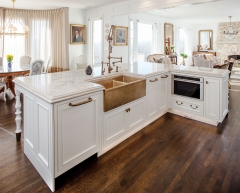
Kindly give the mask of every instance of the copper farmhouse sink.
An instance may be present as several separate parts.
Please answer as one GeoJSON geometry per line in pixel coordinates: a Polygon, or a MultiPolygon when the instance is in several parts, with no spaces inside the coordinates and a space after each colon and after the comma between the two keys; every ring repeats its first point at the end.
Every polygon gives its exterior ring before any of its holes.
{"type": "Polygon", "coordinates": [[[115,77],[100,79],[102,80],[91,80],[90,82],[96,83],[101,85],[105,87],[104,94],[104,112],[108,111],[115,108],[123,105],[130,102],[142,97],[146,95],[146,82],[144,78],[120,75],[115,77]]]}

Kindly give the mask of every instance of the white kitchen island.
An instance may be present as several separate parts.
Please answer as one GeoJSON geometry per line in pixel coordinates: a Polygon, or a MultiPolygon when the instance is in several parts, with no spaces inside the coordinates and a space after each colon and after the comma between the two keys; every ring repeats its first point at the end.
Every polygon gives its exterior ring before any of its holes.
{"type": "Polygon", "coordinates": [[[154,63],[134,63],[125,69],[117,73],[115,72],[101,76],[101,69],[95,68],[92,76],[86,76],[83,70],[79,70],[17,78],[14,80],[16,91],[16,135],[21,133],[21,110],[20,94],[24,94],[24,152],[52,191],[55,191],[55,178],[56,178],[89,157],[95,154],[101,155],[158,118],[168,112],[178,114],[182,116],[214,125],[221,123],[228,113],[228,70],[193,67],[170,65],[166,65],[154,63]],[[146,96],[106,112],[103,112],[103,92],[105,88],[102,86],[88,81],[121,75],[138,76],[146,79],[146,96]],[[203,100],[199,100],[172,94],[172,76],[174,75],[197,77],[203,79],[203,100]]]}

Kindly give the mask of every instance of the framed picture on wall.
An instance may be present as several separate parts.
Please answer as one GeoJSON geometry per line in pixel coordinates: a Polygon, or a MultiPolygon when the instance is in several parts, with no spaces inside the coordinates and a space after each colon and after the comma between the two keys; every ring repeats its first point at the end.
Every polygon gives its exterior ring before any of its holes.
{"type": "Polygon", "coordinates": [[[128,44],[128,27],[118,26],[114,26],[114,38],[113,45],[116,46],[127,46],[128,44]]]}
{"type": "Polygon", "coordinates": [[[86,30],[85,29],[85,25],[77,24],[71,24],[70,27],[70,44],[85,44],[85,37],[86,39],[85,34],[86,30]]]}

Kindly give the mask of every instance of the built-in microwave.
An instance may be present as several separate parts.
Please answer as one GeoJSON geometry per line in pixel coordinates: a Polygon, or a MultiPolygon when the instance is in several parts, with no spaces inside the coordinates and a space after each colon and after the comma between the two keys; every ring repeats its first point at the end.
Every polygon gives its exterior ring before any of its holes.
{"type": "Polygon", "coordinates": [[[204,79],[199,77],[189,76],[174,74],[172,74],[172,94],[181,96],[195,99],[203,101],[204,96],[203,93],[203,85],[204,79]]]}

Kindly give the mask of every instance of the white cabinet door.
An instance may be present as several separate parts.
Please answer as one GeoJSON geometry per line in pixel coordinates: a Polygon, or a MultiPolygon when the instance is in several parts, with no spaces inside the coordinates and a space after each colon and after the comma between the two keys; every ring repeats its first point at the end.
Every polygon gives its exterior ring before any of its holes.
{"type": "Polygon", "coordinates": [[[160,112],[162,112],[166,110],[168,106],[168,74],[164,74],[160,76],[159,83],[159,108],[160,112]]]}
{"type": "Polygon", "coordinates": [[[144,100],[143,99],[136,101],[137,102],[130,106],[126,115],[127,115],[127,120],[128,130],[130,130],[134,129],[138,127],[142,124],[144,124],[145,118],[145,109],[144,100]]]}
{"type": "Polygon", "coordinates": [[[89,157],[94,154],[99,150],[100,146],[100,138],[98,118],[99,114],[99,95],[87,95],[89,96],[79,97],[71,100],[65,101],[55,105],[57,116],[56,115],[57,123],[55,128],[56,134],[57,155],[55,160],[57,160],[56,176],[60,175],[66,171],[89,157]]]}
{"type": "Polygon", "coordinates": [[[126,115],[127,113],[124,108],[119,108],[119,109],[111,111],[111,112],[105,114],[104,117],[104,146],[112,142],[121,136],[126,132],[126,115]]]}
{"type": "Polygon", "coordinates": [[[157,116],[159,111],[158,112],[159,106],[159,76],[156,76],[149,78],[146,80],[148,82],[146,83],[147,89],[147,119],[148,121],[152,119],[157,116]]]}
{"type": "Polygon", "coordinates": [[[204,92],[205,90],[205,100],[204,98],[205,104],[205,116],[212,119],[219,120],[220,112],[219,113],[220,99],[220,95],[219,80],[215,79],[207,78],[205,80],[204,88],[205,86],[204,92]]]}

